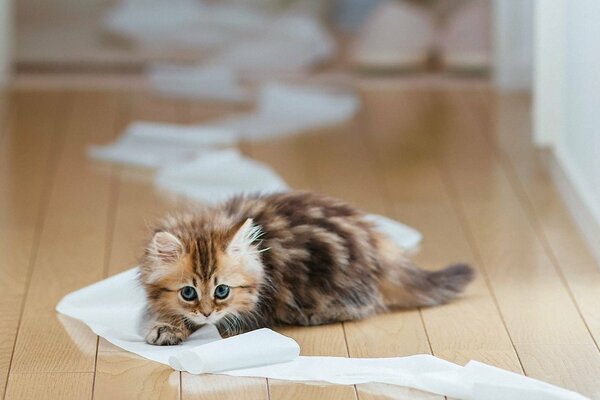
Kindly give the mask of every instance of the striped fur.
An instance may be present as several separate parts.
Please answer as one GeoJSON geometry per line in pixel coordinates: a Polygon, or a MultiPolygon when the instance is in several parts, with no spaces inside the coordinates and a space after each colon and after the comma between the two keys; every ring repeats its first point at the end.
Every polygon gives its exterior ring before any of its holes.
{"type": "Polygon", "coordinates": [[[278,324],[311,325],[358,319],[394,307],[419,307],[440,304],[457,295],[473,277],[472,268],[459,264],[436,272],[429,272],[416,268],[403,254],[402,250],[376,232],[361,212],[340,200],[308,192],[290,192],[265,196],[236,197],[219,206],[193,214],[167,217],[156,228],[141,263],[140,280],[147,292],[149,310],[154,319],[154,325],[148,333],[147,341],[154,344],[177,344],[199,326],[208,323],[216,324],[223,335],[232,335],[256,328],[278,324]],[[192,302],[182,300],[180,288],[190,285],[196,288],[200,298],[192,302]],[[214,290],[219,283],[232,287],[229,297],[223,300],[215,299],[214,290]]]}

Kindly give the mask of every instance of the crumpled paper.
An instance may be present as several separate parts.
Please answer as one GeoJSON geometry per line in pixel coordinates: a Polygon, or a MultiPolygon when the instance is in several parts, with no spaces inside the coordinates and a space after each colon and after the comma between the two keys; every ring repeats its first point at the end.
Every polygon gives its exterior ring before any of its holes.
{"type": "Polygon", "coordinates": [[[265,194],[289,190],[287,184],[268,166],[258,161],[245,157],[236,149],[227,149],[225,150],[213,150],[200,155],[195,160],[181,164],[176,164],[162,168],[156,174],[154,183],[159,188],[207,204],[216,204],[240,193],[258,193],[265,194]]]}
{"type": "Polygon", "coordinates": [[[313,66],[325,61],[335,53],[336,47],[334,41],[315,17],[299,14],[284,14],[278,16],[265,26],[265,32],[253,38],[244,37],[220,51],[212,58],[208,60],[208,64],[232,69],[242,76],[257,76],[290,72],[302,72],[313,66]]]}
{"type": "Polygon", "coordinates": [[[265,80],[292,75],[303,75],[313,67],[332,58],[336,51],[336,42],[320,21],[315,12],[300,2],[269,10],[256,4],[240,2],[227,3],[198,0],[120,0],[110,7],[103,20],[104,29],[112,34],[126,38],[146,53],[152,54],[155,59],[164,61],[149,67],[145,73],[150,86],[160,93],[171,97],[238,102],[251,101],[254,93],[241,83],[242,80],[265,80]]]}
{"type": "Polygon", "coordinates": [[[377,230],[393,240],[392,241],[398,246],[402,248],[408,253],[416,252],[422,240],[422,235],[420,232],[413,228],[386,217],[376,214],[367,214],[364,218],[374,224],[375,224],[377,230]]]}
{"type": "Polygon", "coordinates": [[[241,84],[238,77],[231,68],[216,66],[208,66],[200,64],[186,65],[168,63],[152,64],[146,71],[146,76],[151,87],[159,93],[169,97],[191,99],[197,99],[230,102],[247,102],[251,100],[253,95],[249,88],[241,84]]]}
{"type": "Polygon", "coordinates": [[[63,298],[57,306],[58,312],[84,322],[97,334],[117,346],[151,360],[169,365],[175,369],[192,373],[220,373],[241,377],[258,377],[303,382],[324,382],[338,384],[382,383],[408,387],[464,400],[584,400],[584,396],[552,385],[473,361],[463,367],[429,355],[417,355],[406,357],[378,358],[314,357],[298,356],[299,348],[295,341],[267,329],[263,329],[222,340],[214,326],[205,326],[194,333],[179,346],[153,346],[144,342],[144,318],[145,298],[143,290],[137,280],[138,268],[134,268],[69,294],[63,298]]]}
{"type": "Polygon", "coordinates": [[[151,168],[157,168],[192,161],[209,150],[234,145],[240,140],[259,140],[296,134],[305,131],[342,122],[352,117],[359,107],[359,100],[355,95],[331,90],[274,83],[263,85],[259,95],[258,105],[255,111],[232,116],[197,125],[185,125],[143,122],[132,122],[118,140],[106,145],[89,147],[88,154],[92,157],[101,160],[151,168]]]}
{"type": "Polygon", "coordinates": [[[324,126],[340,123],[350,118],[357,112],[360,102],[356,95],[324,88],[305,87],[294,85],[289,85],[272,82],[264,85],[259,93],[258,104],[256,111],[211,122],[201,125],[210,129],[229,130],[236,133],[240,139],[255,140],[290,135],[324,126]]]}
{"type": "Polygon", "coordinates": [[[140,47],[167,50],[173,47],[188,50],[200,50],[205,51],[226,46],[243,36],[254,36],[264,31],[266,25],[269,21],[269,15],[256,9],[239,4],[213,4],[200,0],[171,0],[167,2],[160,0],[120,0],[107,11],[102,22],[105,29],[112,34],[121,36],[130,40],[140,47]]]}
{"type": "Polygon", "coordinates": [[[335,41],[315,16],[307,10],[290,7],[282,11],[268,10],[241,2],[227,4],[197,0],[121,0],[108,10],[103,21],[104,28],[109,32],[128,39],[143,49],[151,49],[159,53],[170,54],[178,50],[196,53],[206,66],[229,69],[240,74],[269,74],[294,71],[303,71],[331,57],[336,51],[335,41]]]}
{"type": "Polygon", "coordinates": [[[134,122],[128,126],[123,134],[113,143],[106,145],[97,145],[88,147],[88,155],[94,159],[148,168],[158,168],[175,164],[181,164],[195,160],[201,155],[216,148],[228,146],[235,144],[237,139],[234,133],[230,130],[214,128],[204,128],[200,126],[189,126],[174,124],[159,124],[147,122],[134,122]]]}

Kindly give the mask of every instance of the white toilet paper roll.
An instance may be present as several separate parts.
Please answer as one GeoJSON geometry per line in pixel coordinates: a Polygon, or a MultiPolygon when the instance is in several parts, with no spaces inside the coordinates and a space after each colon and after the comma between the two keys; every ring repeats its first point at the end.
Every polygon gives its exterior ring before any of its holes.
{"type": "Polygon", "coordinates": [[[292,339],[269,329],[259,329],[254,331],[210,343],[180,352],[168,359],[171,367],[177,370],[189,372],[193,374],[212,373],[280,363],[295,360],[299,355],[300,349],[298,344],[292,339]]]}

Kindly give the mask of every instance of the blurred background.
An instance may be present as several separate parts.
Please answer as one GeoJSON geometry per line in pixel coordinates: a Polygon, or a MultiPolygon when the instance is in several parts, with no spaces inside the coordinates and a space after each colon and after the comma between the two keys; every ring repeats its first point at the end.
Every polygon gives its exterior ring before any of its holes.
{"type": "Polygon", "coordinates": [[[17,2],[3,0],[4,36],[12,35],[12,62],[17,72],[50,71],[84,72],[89,71],[136,73],[156,61],[203,62],[221,62],[250,62],[239,49],[230,49],[233,43],[252,42],[255,55],[267,57],[263,64],[276,63],[275,48],[286,37],[296,41],[312,41],[303,51],[317,54],[302,54],[304,63],[296,62],[297,69],[312,67],[318,70],[353,71],[376,73],[437,71],[489,75],[502,87],[528,89],[531,84],[533,24],[533,1],[449,0],[400,0],[396,1],[340,0],[323,1],[297,0],[200,1],[188,0],[160,1],[142,0],[116,1],[112,0],[58,1],[25,0],[17,2]],[[285,18],[295,21],[286,27],[285,18]],[[224,51],[230,53],[219,58],[224,51]]]}
{"type": "MultiPolygon", "coordinates": [[[[479,275],[461,299],[441,307],[392,313],[357,322],[310,328],[285,327],[282,332],[297,339],[305,354],[362,357],[381,357],[429,353],[460,364],[473,359],[540,379],[600,399],[600,268],[600,0],[0,0],[0,314],[3,336],[0,345],[0,395],[7,399],[40,398],[235,398],[368,399],[367,387],[321,387],[279,382],[243,381],[180,374],[112,347],[81,325],[57,319],[55,305],[68,293],[134,266],[150,222],[166,213],[204,203],[213,203],[240,191],[313,190],[339,197],[369,212],[402,222],[418,265],[433,269],[457,261],[473,264],[479,275]]],[[[421,398],[412,392],[404,397],[395,392],[385,398],[421,398]]]]}
{"type": "Polygon", "coordinates": [[[599,107],[599,53],[595,40],[600,30],[594,22],[600,14],[600,7],[595,1],[473,0],[232,0],[222,1],[200,0],[55,0],[1,0],[0,5],[0,79],[4,82],[62,82],[66,84],[96,82],[104,86],[139,85],[176,98],[238,102],[251,101],[263,83],[271,81],[314,82],[350,87],[357,82],[375,82],[379,79],[409,82],[487,84],[499,91],[518,91],[532,94],[531,137],[536,145],[552,149],[585,206],[573,208],[588,237],[595,237],[600,219],[600,139],[594,127],[600,125],[596,111],[599,107]]]}

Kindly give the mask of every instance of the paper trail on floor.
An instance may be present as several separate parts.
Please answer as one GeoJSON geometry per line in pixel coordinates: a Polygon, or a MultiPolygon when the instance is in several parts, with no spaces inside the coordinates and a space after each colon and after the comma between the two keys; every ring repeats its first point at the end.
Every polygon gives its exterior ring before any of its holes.
{"type": "Polygon", "coordinates": [[[247,102],[252,100],[252,93],[248,88],[241,84],[231,68],[199,65],[184,65],[168,63],[151,65],[146,71],[146,76],[151,87],[158,92],[169,97],[191,99],[198,99],[210,101],[239,102],[247,102]]]}
{"type": "Polygon", "coordinates": [[[146,122],[134,122],[128,126],[124,133],[113,143],[101,146],[91,146],[88,150],[88,155],[93,158],[105,161],[150,168],[157,168],[192,161],[202,154],[215,148],[233,145],[237,140],[230,130],[171,124],[161,124],[146,122]]]}
{"type": "Polygon", "coordinates": [[[145,167],[154,168],[192,161],[209,150],[234,145],[240,140],[259,140],[290,135],[342,122],[352,117],[358,109],[359,101],[355,94],[342,93],[331,90],[273,83],[264,86],[260,91],[257,111],[232,116],[197,125],[185,125],[142,122],[138,121],[129,125],[121,136],[114,142],[106,145],[89,147],[89,156],[106,161],[145,167]]]}
{"type": "Polygon", "coordinates": [[[155,346],[144,343],[144,320],[145,294],[137,280],[138,270],[134,268],[74,292],[64,297],[57,306],[58,312],[84,322],[97,334],[117,346],[151,360],[171,366],[176,369],[193,373],[217,372],[237,377],[259,377],[300,382],[322,382],[347,385],[373,382],[404,386],[454,398],[470,400],[540,400],[544,399],[563,400],[583,400],[584,396],[529,378],[473,361],[463,367],[429,355],[418,355],[406,357],[376,358],[316,357],[299,356],[299,347],[295,341],[272,331],[264,329],[222,340],[214,326],[206,326],[198,330],[179,346],[155,346]]]}
{"type": "Polygon", "coordinates": [[[335,42],[316,18],[305,14],[281,14],[273,19],[266,25],[263,33],[254,37],[246,36],[217,52],[215,56],[207,61],[209,65],[227,68],[236,71],[241,77],[294,72],[301,72],[321,63],[332,57],[336,50],[335,42]]]}
{"type": "Polygon", "coordinates": [[[184,164],[176,164],[162,168],[156,173],[155,184],[158,188],[207,204],[215,204],[226,200],[234,195],[243,194],[265,194],[289,190],[288,186],[270,167],[258,161],[245,157],[236,149],[228,149],[224,150],[214,150],[200,155],[194,160],[184,164]]]}
{"type": "Polygon", "coordinates": [[[417,250],[422,240],[422,235],[420,232],[413,228],[386,217],[375,214],[368,214],[365,218],[369,221],[374,224],[377,230],[392,239],[396,245],[408,251],[409,253],[417,250]]]}
{"type": "Polygon", "coordinates": [[[160,0],[121,0],[108,10],[102,22],[105,30],[112,34],[122,36],[141,48],[152,48],[169,52],[173,47],[190,51],[196,50],[205,51],[224,47],[245,36],[255,36],[263,32],[271,19],[268,13],[240,4],[213,4],[200,0],[171,0],[167,2],[160,0]]]}
{"type": "Polygon", "coordinates": [[[343,122],[351,118],[358,109],[360,102],[355,94],[336,91],[331,89],[307,87],[274,83],[264,84],[259,94],[257,109],[253,112],[222,119],[201,125],[209,129],[228,130],[236,133],[239,138],[249,140],[256,140],[291,135],[318,128],[343,122]]]}

